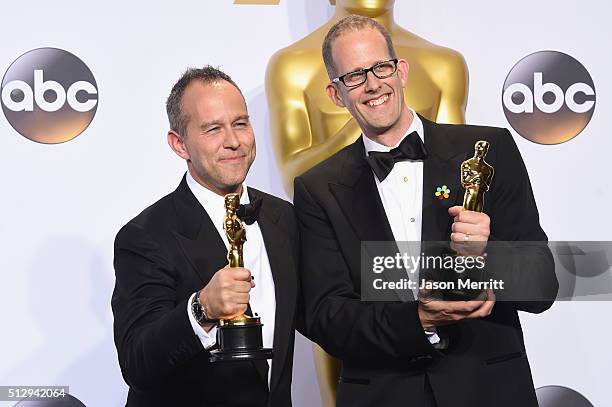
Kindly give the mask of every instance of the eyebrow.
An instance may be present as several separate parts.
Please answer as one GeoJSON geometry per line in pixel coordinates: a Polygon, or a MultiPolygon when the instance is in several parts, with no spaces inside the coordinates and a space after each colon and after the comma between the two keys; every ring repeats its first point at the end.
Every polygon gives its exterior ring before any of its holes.
{"type": "Polygon", "coordinates": [[[241,120],[249,120],[250,118],[251,117],[247,114],[243,114],[245,115],[241,115],[235,118],[232,122],[238,121],[241,120]]]}
{"type": "MultiPolygon", "coordinates": [[[[206,128],[212,127],[216,125],[221,127],[224,123],[224,121],[222,120],[213,120],[211,121],[202,123],[199,128],[202,130],[208,129],[206,128]]],[[[249,120],[250,118],[249,114],[246,114],[235,117],[232,121],[232,123],[233,123],[240,120],[249,120]]]]}
{"type": "Polygon", "coordinates": [[[221,125],[224,123],[220,120],[212,120],[214,121],[205,122],[200,125],[200,129],[203,130],[208,129],[206,128],[212,127],[216,125],[221,125]]]}
{"type": "Polygon", "coordinates": [[[355,68],[347,72],[347,74],[359,71],[370,68],[375,65],[380,64],[378,63],[389,61],[389,59],[382,59],[375,61],[373,64],[367,67],[361,67],[355,68]]]}

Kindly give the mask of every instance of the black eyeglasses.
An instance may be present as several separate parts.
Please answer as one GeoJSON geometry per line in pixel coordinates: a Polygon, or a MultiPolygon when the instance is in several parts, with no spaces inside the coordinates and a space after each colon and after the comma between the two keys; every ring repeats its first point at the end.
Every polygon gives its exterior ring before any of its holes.
{"type": "Polygon", "coordinates": [[[393,59],[380,62],[366,69],[362,69],[345,74],[331,80],[335,83],[342,82],[347,87],[356,87],[366,82],[368,72],[372,72],[378,79],[384,79],[391,76],[396,72],[397,68],[398,59],[393,59]]]}

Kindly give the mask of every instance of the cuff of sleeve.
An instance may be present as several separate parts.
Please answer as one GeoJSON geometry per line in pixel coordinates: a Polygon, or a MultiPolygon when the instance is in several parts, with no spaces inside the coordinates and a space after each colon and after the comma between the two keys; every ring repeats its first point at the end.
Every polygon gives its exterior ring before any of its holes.
{"type": "Polygon", "coordinates": [[[418,313],[418,301],[409,301],[401,303],[387,305],[388,312],[387,317],[391,321],[403,321],[403,323],[394,326],[394,332],[396,336],[397,343],[403,344],[401,351],[400,357],[407,357],[412,360],[417,360],[426,357],[431,357],[436,351],[424,331],[418,313]]]}
{"type": "Polygon", "coordinates": [[[193,293],[187,302],[187,313],[193,330],[196,335],[200,340],[204,349],[208,350],[209,349],[216,345],[216,338],[217,328],[215,325],[210,331],[206,332],[203,327],[199,325],[192,313],[190,305],[193,301],[194,297],[197,293],[193,293]]]}
{"type": "Polygon", "coordinates": [[[432,345],[437,344],[440,342],[440,338],[437,333],[435,329],[431,329],[433,330],[424,330],[425,333],[429,341],[432,345]]]}

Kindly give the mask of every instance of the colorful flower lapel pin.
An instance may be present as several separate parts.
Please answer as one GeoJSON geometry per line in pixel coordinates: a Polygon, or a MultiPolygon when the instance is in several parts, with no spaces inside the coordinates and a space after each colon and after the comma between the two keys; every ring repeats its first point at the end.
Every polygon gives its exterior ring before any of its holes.
{"type": "Polygon", "coordinates": [[[445,185],[440,186],[442,187],[437,187],[436,190],[437,191],[433,194],[439,199],[445,199],[449,198],[451,190],[445,185]]]}

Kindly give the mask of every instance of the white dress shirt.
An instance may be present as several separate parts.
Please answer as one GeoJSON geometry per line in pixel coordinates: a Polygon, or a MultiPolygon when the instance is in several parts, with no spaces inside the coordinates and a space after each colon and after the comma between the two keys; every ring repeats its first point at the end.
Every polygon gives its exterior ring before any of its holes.
{"type": "MultiPolygon", "coordinates": [[[[382,182],[373,174],[377,188],[394,237],[396,241],[421,242],[423,175],[423,160],[407,160],[396,162],[391,172],[382,182]]],[[[387,152],[398,146],[406,136],[415,131],[424,143],[424,134],[422,122],[412,109],[413,121],[403,137],[395,146],[389,147],[375,142],[364,135],[362,136],[367,157],[370,151],[387,152]]]]}
{"type": "MultiPolygon", "coordinates": [[[[423,169],[423,160],[407,160],[395,163],[390,173],[382,182],[372,173],[388,220],[395,240],[399,242],[414,242],[407,246],[408,255],[417,258],[420,254],[421,229],[422,221],[423,169]]],[[[409,109],[413,116],[412,123],[404,135],[395,146],[390,147],[378,143],[363,135],[362,136],[367,157],[370,151],[387,152],[398,146],[405,137],[415,131],[424,143],[425,139],[422,121],[413,110],[409,109]]],[[[436,333],[426,331],[431,344],[439,343],[439,339],[436,333]]],[[[418,271],[407,277],[414,281],[418,281],[418,271]]],[[[417,289],[414,293],[417,299],[417,289]]]]}
{"type": "MultiPolygon", "coordinates": [[[[250,305],[253,315],[260,316],[262,325],[263,347],[272,348],[273,344],[275,313],[275,286],[263,237],[257,221],[250,225],[245,224],[247,239],[244,245],[244,256],[245,268],[250,270],[254,278],[255,286],[250,292],[250,305]]],[[[186,175],[187,184],[212,221],[227,248],[229,244],[227,237],[223,229],[223,221],[225,216],[224,197],[213,192],[199,184],[188,171],[186,175]]],[[[206,350],[216,344],[217,327],[215,326],[208,333],[199,325],[192,314],[190,305],[195,293],[189,298],[187,311],[192,328],[206,350]]],[[[240,204],[246,204],[250,202],[246,186],[243,183],[240,204]]],[[[272,361],[268,360],[269,367],[268,374],[268,384],[270,379],[272,361]]]]}

